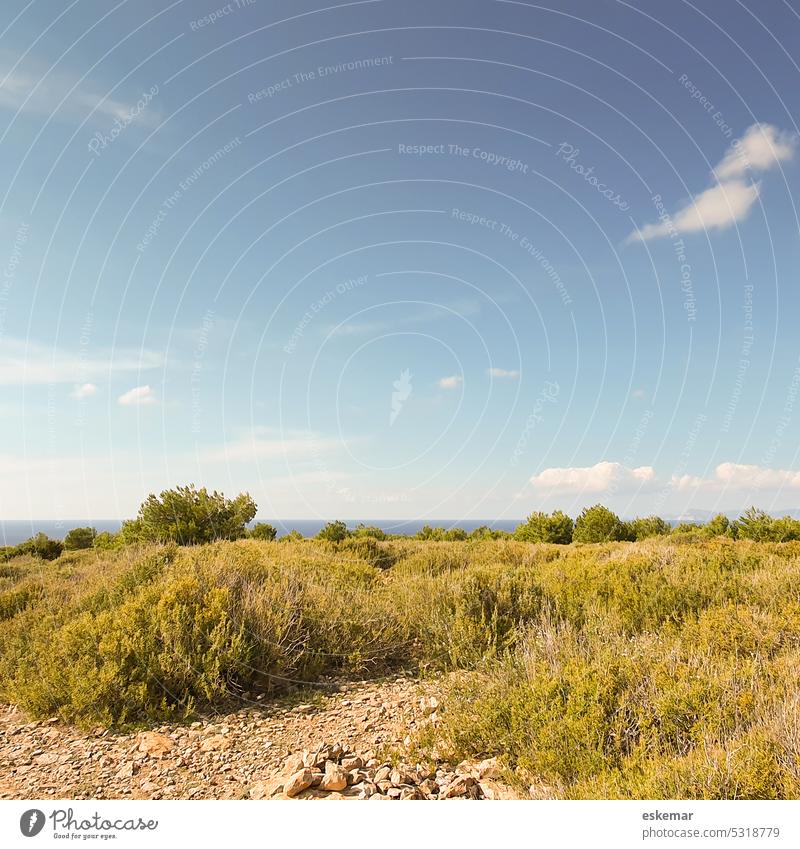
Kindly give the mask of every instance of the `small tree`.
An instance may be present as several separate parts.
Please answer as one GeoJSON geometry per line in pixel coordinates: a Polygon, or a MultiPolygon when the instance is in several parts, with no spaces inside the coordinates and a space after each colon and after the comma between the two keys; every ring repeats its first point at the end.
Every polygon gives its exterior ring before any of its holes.
{"type": "Polygon", "coordinates": [[[643,518],[636,518],[627,523],[630,539],[636,541],[645,539],[657,536],[666,535],[671,532],[671,527],[665,520],[657,516],[652,516],[643,518]]]}
{"type": "Polygon", "coordinates": [[[574,524],[572,518],[560,511],[556,511],[549,515],[543,512],[534,512],[527,518],[526,522],[518,526],[513,534],[516,539],[527,542],[542,543],[569,544],[573,540],[574,524]]]}
{"type": "Polygon", "coordinates": [[[248,531],[247,535],[249,538],[266,541],[272,541],[276,539],[277,535],[277,529],[268,523],[258,522],[253,528],[248,531]]]}
{"type": "Polygon", "coordinates": [[[254,518],[257,508],[249,494],[243,493],[233,499],[228,499],[220,492],[209,493],[206,488],[196,489],[193,484],[164,491],[158,497],[152,493],[141,506],[136,521],[123,523],[122,533],[125,541],[168,542],[173,541],[183,545],[203,544],[217,540],[230,540],[242,538],[246,532],[246,524],[254,518]]]}
{"type": "Polygon", "coordinates": [[[442,539],[444,533],[442,528],[435,528],[426,524],[422,528],[415,536],[416,539],[430,541],[438,541],[442,539]]]}
{"type": "Polygon", "coordinates": [[[292,542],[302,540],[304,539],[302,533],[295,529],[292,529],[289,533],[280,538],[280,542],[292,542]]]}
{"type": "Polygon", "coordinates": [[[576,520],[573,537],[573,542],[592,543],[622,540],[626,538],[626,527],[617,515],[607,508],[599,504],[592,507],[584,509],[576,520]]]}
{"type": "Polygon", "coordinates": [[[756,541],[771,541],[773,538],[773,527],[774,521],[772,517],[764,511],[754,507],[750,507],[737,521],[737,534],[738,538],[749,539],[756,541]]]}
{"type": "Polygon", "coordinates": [[[6,561],[19,556],[31,555],[47,560],[57,559],[63,551],[63,545],[61,541],[52,539],[42,532],[15,546],[7,546],[0,548],[0,561],[6,561]]]}
{"type": "Polygon", "coordinates": [[[123,543],[122,535],[118,533],[116,534],[105,531],[96,534],[93,540],[93,547],[97,550],[109,550],[120,547],[123,543]]]}
{"type": "Polygon", "coordinates": [[[91,527],[80,527],[71,529],[65,536],[63,542],[65,550],[72,550],[87,549],[92,547],[97,533],[95,528],[91,527]]]}
{"type": "Polygon", "coordinates": [[[486,525],[482,525],[474,529],[470,532],[469,537],[472,540],[482,540],[489,539],[493,540],[506,538],[510,535],[508,533],[499,529],[493,529],[486,525]]]}
{"type": "Polygon", "coordinates": [[[671,534],[682,534],[691,533],[699,531],[702,531],[704,526],[699,523],[684,521],[676,524],[672,529],[671,534]]]}
{"type": "Polygon", "coordinates": [[[25,553],[29,553],[46,560],[56,560],[61,554],[64,547],[61,541],[51,539],[45,533],[39,533],[21,545],[25,553]]]}
{"type": "Polygon", "coordinates": [[[336,543],[340,542],[347,538],[350,534],[348,530],[345,522],[337,520],[328,523],[321,529],[317,535],[318,539],[336,543]]]}
{"type": "Polygon", "coordinates": [[[128,545],[136,543],[140,543],[146,541],[143,529],[142,522],[138,519],[123,521],[118,537],[122,545],[128,545]]]}
{"type": "Polygon", "coordinates": [[[705,535],[712,537],[730,535],[730,530],[731,524],[728,517],[721,513],[715,516],[707,523],[703,529],[705,535]]]}
{"type": "Polygon", "coordinates": [[[367,526],[362,523],[360,523],[352,533],[356,537],[367,537],[382,541],[388,538],[387,534],[380,528],[376,526],[367,526]]]}
{"type": "Polygon", "coordinates": [[[800,539],[800,521],[789,516],[785,516],[774,520],[772,528],[772,539],[776,542],[785,542],[800,539]]]}

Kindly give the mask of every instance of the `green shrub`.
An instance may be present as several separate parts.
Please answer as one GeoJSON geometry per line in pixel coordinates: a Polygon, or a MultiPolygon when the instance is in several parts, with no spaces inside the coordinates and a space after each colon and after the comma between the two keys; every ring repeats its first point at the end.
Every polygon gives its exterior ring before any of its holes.
{"type": "Polygon", "coordinates": [[[416,539],[430,541],[465,541],[469,536],[465,530],[460,528],[453,528],[447,529],[440,527],[432,527],[428,525],[424,525],[422,529],[415,536],[416,539]]]}
{"type": "Polygon", "coordinates": [[[117,607],[94,614],[87,612],[68,620],[53,632],[34,633],[30,668],[14,682],[14,691],[22,706],[37,715],[60,713],[67,719],[85,722],[122,723],[134,719],[187,715],[197,700],[207,702],[225,696],[228,685],[247,669],[248,651],[244,635],[231,624],[228,595],[224,589],[205,586],[194,576],[178,576],[157,586],[144,586],[117,607]]]}
{"type": "Polygon", "coordinates": [[[614,773],[604,773],[571,789],[570,797],[586,799],[728,799],[760,800],[796,798],[791,779],[782,765],[780,747],[763,728],[754,730],[718,745],[697,747],[682,756],[663,759],[651,758],[614,773]]]}
{"type": "Polygon", "coordinates": [[[327,523],[317,534],[317,539],[335,543],[339,543],[351,535],[345,522],[338,520],[327,523]]]}
{"type": "Polygon", "coordinates": [[[246,524],[253,519],[256,513],[256,506],[249,494],[241,494],[233,499],[228,499],[222,494],[215,491],[210,493],[204,488],[197,490],[193,484],[164,491],[158,496],[151,494],[141,505],[136,519],[123,524],[121,533],[125,542],[140,542],[163,543],[172,541],[182,545],[194,545],[220,540],[233,540],[246,536],[246,524]]]}
{"type": "Polygon", "coordinates": [[[246,533],[249,538],[267,541],[273,541],[277,536],[277,529],[268,523],[258,522],[246,533]]]}
{"type": "Polygon", "coordinates": [[[526,542],[541,543],[568,544],[572,542],[574,527],[572,519],[561,511],[556,511],[551,514],[540,512],[534,512],[527,518],[526,522],[518,526],[514,533],[515,539],[526,542]]]}
{"type": "Polygon", "coordinates": [[[356,536],[345,539],[338,548],[342,557],[350,556],[364,560],[374,567],[381,569],[387,569],[394,565],[396,558],[391,547],[387,546],[370,536],[356,536]]]}
{"type": "Polygon", "coordinates": [[[0,561],[6,562],[14,558],[30,555],[43,560],[56,560],[65,548],[61,541],[50,539],[45,533],[39,533],[16,546],[7,546],[0,548],[0,561]]]}
{"type": "Polygon", "coordinates": [[[751,506],[737,521],[736,524],[736,533],[738,538],[763,542],[773,540],[773,529],[774,521],[772,517],[764,511],[751,506]]]}
{"type": "Polygon", "coordinates": [[[291,529],[287,534],[280,538],[281,541],[290,542],[295,542],[304,539],[303,535],[297,529],[291,529]]]}
{"type": "Polygon", "coordinates": [[[91,527],[78,527],[70,530],[64,537],[63,545],[65,550],[77,550],[90,548],[93,546],[94,540],[97,534],[96,529],[91,527]]]}
{"type": "Polygon", "coordinates": [[[101,532],[96,534],[93,540],[93,547],[98,550],[103,551],[108,551],[119,547],[123,544],[123,540],[121,534],[116,534],[109,532],[101,532]]]}
{"type": "Polygon", "coordinates": [[[388,539],[388,535],[380,528],[375,526],[367,526],[362,523],[361,522],[352,533],[353,536],[358,537],[366,537],[375,539],[380,541],[384,541],[388,539]]]}
{"type": "Polygon", "coordinates": [[[689,545],[675,535],[629,544],[610,542],[591,546],[535,545],[508,539],[453,542],[352,536],[337,543],[303,540],[271,545],[249,539],[196,546],[128,546],[70,551],[50,563],[29,553],[4,562],[0,570],[0,697],[39,719],[57,714],[85,725],[157,722],[203,710],[226,710],[245,689],[276,695],[294,683],[389,674],[398,669],[443,673],[438,721],[428,725],[417,740],[421,758],[436,753],[452,761],[498,755],[521,790],[534,785],[540,795],[570,798],[796,798],[800,793],[800,750],[796,708],[800,695],[800,542],[759,542],[701,535],[689,545]]]}
{"type": "Polygon", "coordinates": [[[578,517],[575,523],[573,541],[581,543],[593,543],[625,540],[627,535],[626,527],[616,514],[601,505],[596,505],[589,508],[585,508],[578,517]]]}
{"type": "Polygon", "coordinates": [[[11,619],[32,604],[40,600],[44,593],[42,583],[35,581],[31,581],[0,593],[0,621],[11,619]]]}
{"type": "Polygon", "coordinates": [[[796,743],[785,700],[797,691],[786,666],[767,666],[759,659],[740,660],[733,655],[709,663],[700,646],[696,651],[690,637],[642,635],[633,641],[623,640],[605,628],[578,630],[544,618],[508,657],[486,664],[449,682],[438,726],[429,726],[418,738],[423,754],[431,748],[453,762],[466,758],[500,755],[524,789],[535,784],[545,795],[570,798],[790,798],[797,788],[796,743]]]}
{"type": "Polygon", "coordinates": [[[471,540],[491,540],[508,539],[512,537],[512,535],[505,531],[498,529],[491,528],[485,524],[474,529],[469,533],[468,538],[471,540]]]}
{"type": "Polygon", "coordinates": [[[787,542],[800,540],[800,521],[788,516],[776,518],[773,522],[772,529],[772,540],[776,542],[787,542]]]}
{"type": "Polygon", "coordinates": [[[670,533],[672,529],[666,521],[656,516],[651,516],[644,518],[636,518],[627,523],[628,533],[625,535],[632,540],[639,541],[653,537],[666,535],[670,533]]]}
{"type": "Polygon", "coordinates": [[[703,531],[704,527],[701,523],[695,522],[684,521],[676,524],[672,529],[672,534],[690,534],[696,532],[703,531]]]}
{"type": "Polygon", "coordinates": [[[726,515],[720,513],[715,516],[707,523],[703,529],[705,535],[712,537],[730,535],[731,524],[726,515]]]}

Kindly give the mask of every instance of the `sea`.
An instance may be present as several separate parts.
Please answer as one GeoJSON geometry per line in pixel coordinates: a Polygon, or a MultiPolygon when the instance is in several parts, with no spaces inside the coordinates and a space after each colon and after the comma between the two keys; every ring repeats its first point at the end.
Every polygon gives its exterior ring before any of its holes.
{"type": "MultiPolygon", "coordinates": [[[[54,539],[62,539],[71,528],[91,526],[98,531],[117,532],[123,523],[119,520],[104,519],[88,520],[73,520],[33,519],[29,520],[0,520],[0,546],[16,545],[41,532],[54,539]]],[[[429,519],[409,520],[387,519],[344,519],[351,530],[360,524],[378,527],[388,534],[408,536],[416,534],[425,525],[447,528],[462,528],[468,532],[484,525],[497,530],[512,531],[524,520],[520,519],[504,519],[500,520],[486,519],[429,519]]],[[[287,519],[281,520],[257,517],[255,521],[271,523],[278,531],[279,537],[297,529],[304,537],[312,537],[327,523],[324,519],[287,519]]]]}

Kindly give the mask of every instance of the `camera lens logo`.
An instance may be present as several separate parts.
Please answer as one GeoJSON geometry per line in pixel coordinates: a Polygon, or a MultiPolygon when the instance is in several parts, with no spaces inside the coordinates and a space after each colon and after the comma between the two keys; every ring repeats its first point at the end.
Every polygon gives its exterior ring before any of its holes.
{"type": "Polygon", "coordinates": [[[20,829],[23,835],[29,837],[33,837],[39,834],[45,825],[45,815],[41,810],[35,809],[31,809],[24,812],[20,819],[20,829]]]}

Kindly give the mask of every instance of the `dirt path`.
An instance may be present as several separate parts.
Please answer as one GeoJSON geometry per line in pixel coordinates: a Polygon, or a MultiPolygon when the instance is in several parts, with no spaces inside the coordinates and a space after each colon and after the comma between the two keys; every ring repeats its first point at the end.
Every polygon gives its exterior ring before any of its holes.
{"type": "Polygon", "coordinates": [[[431,687],[407,677],[387,681],[353,684],[312,704],[259,706],[253,704],[232,713],[186,724],[164,725],[143,733],[115,734],[100,729],[86,734],[55,719],[31,724],[13,707],[0,706],[0,798],[141,799],[236,799],[294,795],[309,797],[444,798],[446,794],[479,798],[485,795],[475,780],[458,776],[447,768],[425,775],[423,770],[384,775],[387,751],[402,751],[406,737],[434,715],[437,702],[431,687]],[[342,765],[353,772],[340,792],[322,791],[326,784],[335,789],[342,765]],[[294,773],[307,775],[290,786],[286,779],[294,773]],[[315,783],[304,790],[296,790],[308,779],[315,783]],[[330,772],[331,776],[320,787],[320,775],[330,772]]]}

